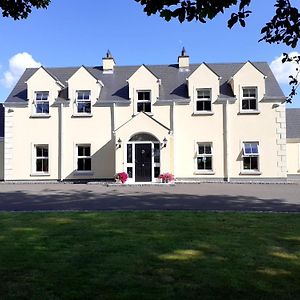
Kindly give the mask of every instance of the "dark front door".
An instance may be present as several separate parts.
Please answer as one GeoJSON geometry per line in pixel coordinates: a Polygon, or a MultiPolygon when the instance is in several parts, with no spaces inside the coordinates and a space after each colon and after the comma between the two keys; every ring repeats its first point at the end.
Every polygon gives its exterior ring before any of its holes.
{"type": "Polygon", "coordinates": [[[138,182],[151,182],[152,180],[152,165],[151,144],[135,144],[135,181],[138,182]]]}

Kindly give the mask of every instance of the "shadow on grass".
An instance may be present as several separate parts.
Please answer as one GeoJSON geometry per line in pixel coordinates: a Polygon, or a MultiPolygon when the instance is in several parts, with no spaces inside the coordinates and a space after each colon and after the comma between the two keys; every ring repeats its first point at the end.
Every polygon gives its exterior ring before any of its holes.
{"type": "Polygon", "coordinates": [[[27,213],[23,214],[7,213],[0,214],[0,293],[2,299],[176,299],[297,299],[300,293],[300,215],[276,214],[204,213],[190,212],[153,212],[69,213],[65,213],[27,213]]]}

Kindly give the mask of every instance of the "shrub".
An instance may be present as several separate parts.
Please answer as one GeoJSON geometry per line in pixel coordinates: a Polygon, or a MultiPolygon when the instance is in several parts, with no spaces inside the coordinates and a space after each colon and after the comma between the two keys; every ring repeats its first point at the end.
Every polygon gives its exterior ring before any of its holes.
{"type": "Polygon", "coordinates": [[[128,174],[125,172],[119,172],[121,173],[117,173],[115,176],[115,180],[117,180],[121,181],[122,185],[123,184],[127,181],[128,177],[128,174]]]}

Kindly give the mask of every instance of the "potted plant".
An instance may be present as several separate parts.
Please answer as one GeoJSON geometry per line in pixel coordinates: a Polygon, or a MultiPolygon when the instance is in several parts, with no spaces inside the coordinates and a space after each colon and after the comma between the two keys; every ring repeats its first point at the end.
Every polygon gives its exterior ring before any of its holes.
{"type": "Polygon", "coordinates": [[[119,172],[121,173],[117,173],[114,178],[115,178],[116,183],[117,182],[121,182],[123,184],[127,181],[128,177],[128,174],[125,172],[119,172]]]}
{"type": "Polygon", "coordinates": [[[162,173],[164,174],[160,174],[159,177],[162,181],[162,183],[168,183],[174,181],[174,175],[170,173],[162,173]]]}

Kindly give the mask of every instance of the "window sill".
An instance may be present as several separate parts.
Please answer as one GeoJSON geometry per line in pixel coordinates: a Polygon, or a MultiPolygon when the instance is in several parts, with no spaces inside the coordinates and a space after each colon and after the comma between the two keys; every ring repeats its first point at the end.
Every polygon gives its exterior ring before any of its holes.
{"type": "Polygon", "coordinates": [[[83,113],[81,114],[74,114],[73,113],[72,118],[90,118],[94,116],[91,114],[83,113]]]}
{"type": "Polygon", "coordinates": [[[239,175],[260,175],[263,174],[259,171],[250,171],[252,170],[248,171],[244,170],[245,171],[241,171],[239,175]]]}
{"type": "Polygon", "coordinates": [[[33,114],[35,115],[31,115],[30,118],[35,118],[33,119],[38,118],[49,118],[52,116],[48,114],[33,114]]]}
{"type": "Polygon", "coordinates": [[[50,173],[33,173],[29,175],[32,177],[42,177],[40,176],[45,177],[49,177],[50,175],[50,173]]]}
{"type": "Polygon", "coordinates": [[[213,171],[195,171],[194,174],[197,175],[215,175],[215,172],[213,171]]]}
{"type": "Polygon", "coordinates": [[[194,116],[195,116],[208,115],[206,116],[214,115],[214,112],[210,111],[203,111],[199,112],[195,112],[191,115],[194,116]]]}
{"type": "Polygon", "coordinates": [[[256,110],[248,110],[250,111],[246,110],[244,111],[242,111],[238,112],[238,115],[257,115],[261,113],[260,111],[256,110]]]}
{"type": "Polygon", "coordinates": [[[90,176],[94,175],[94,172],[90,171],[75,171],[74,175],[77,176],[90,176]]]}

